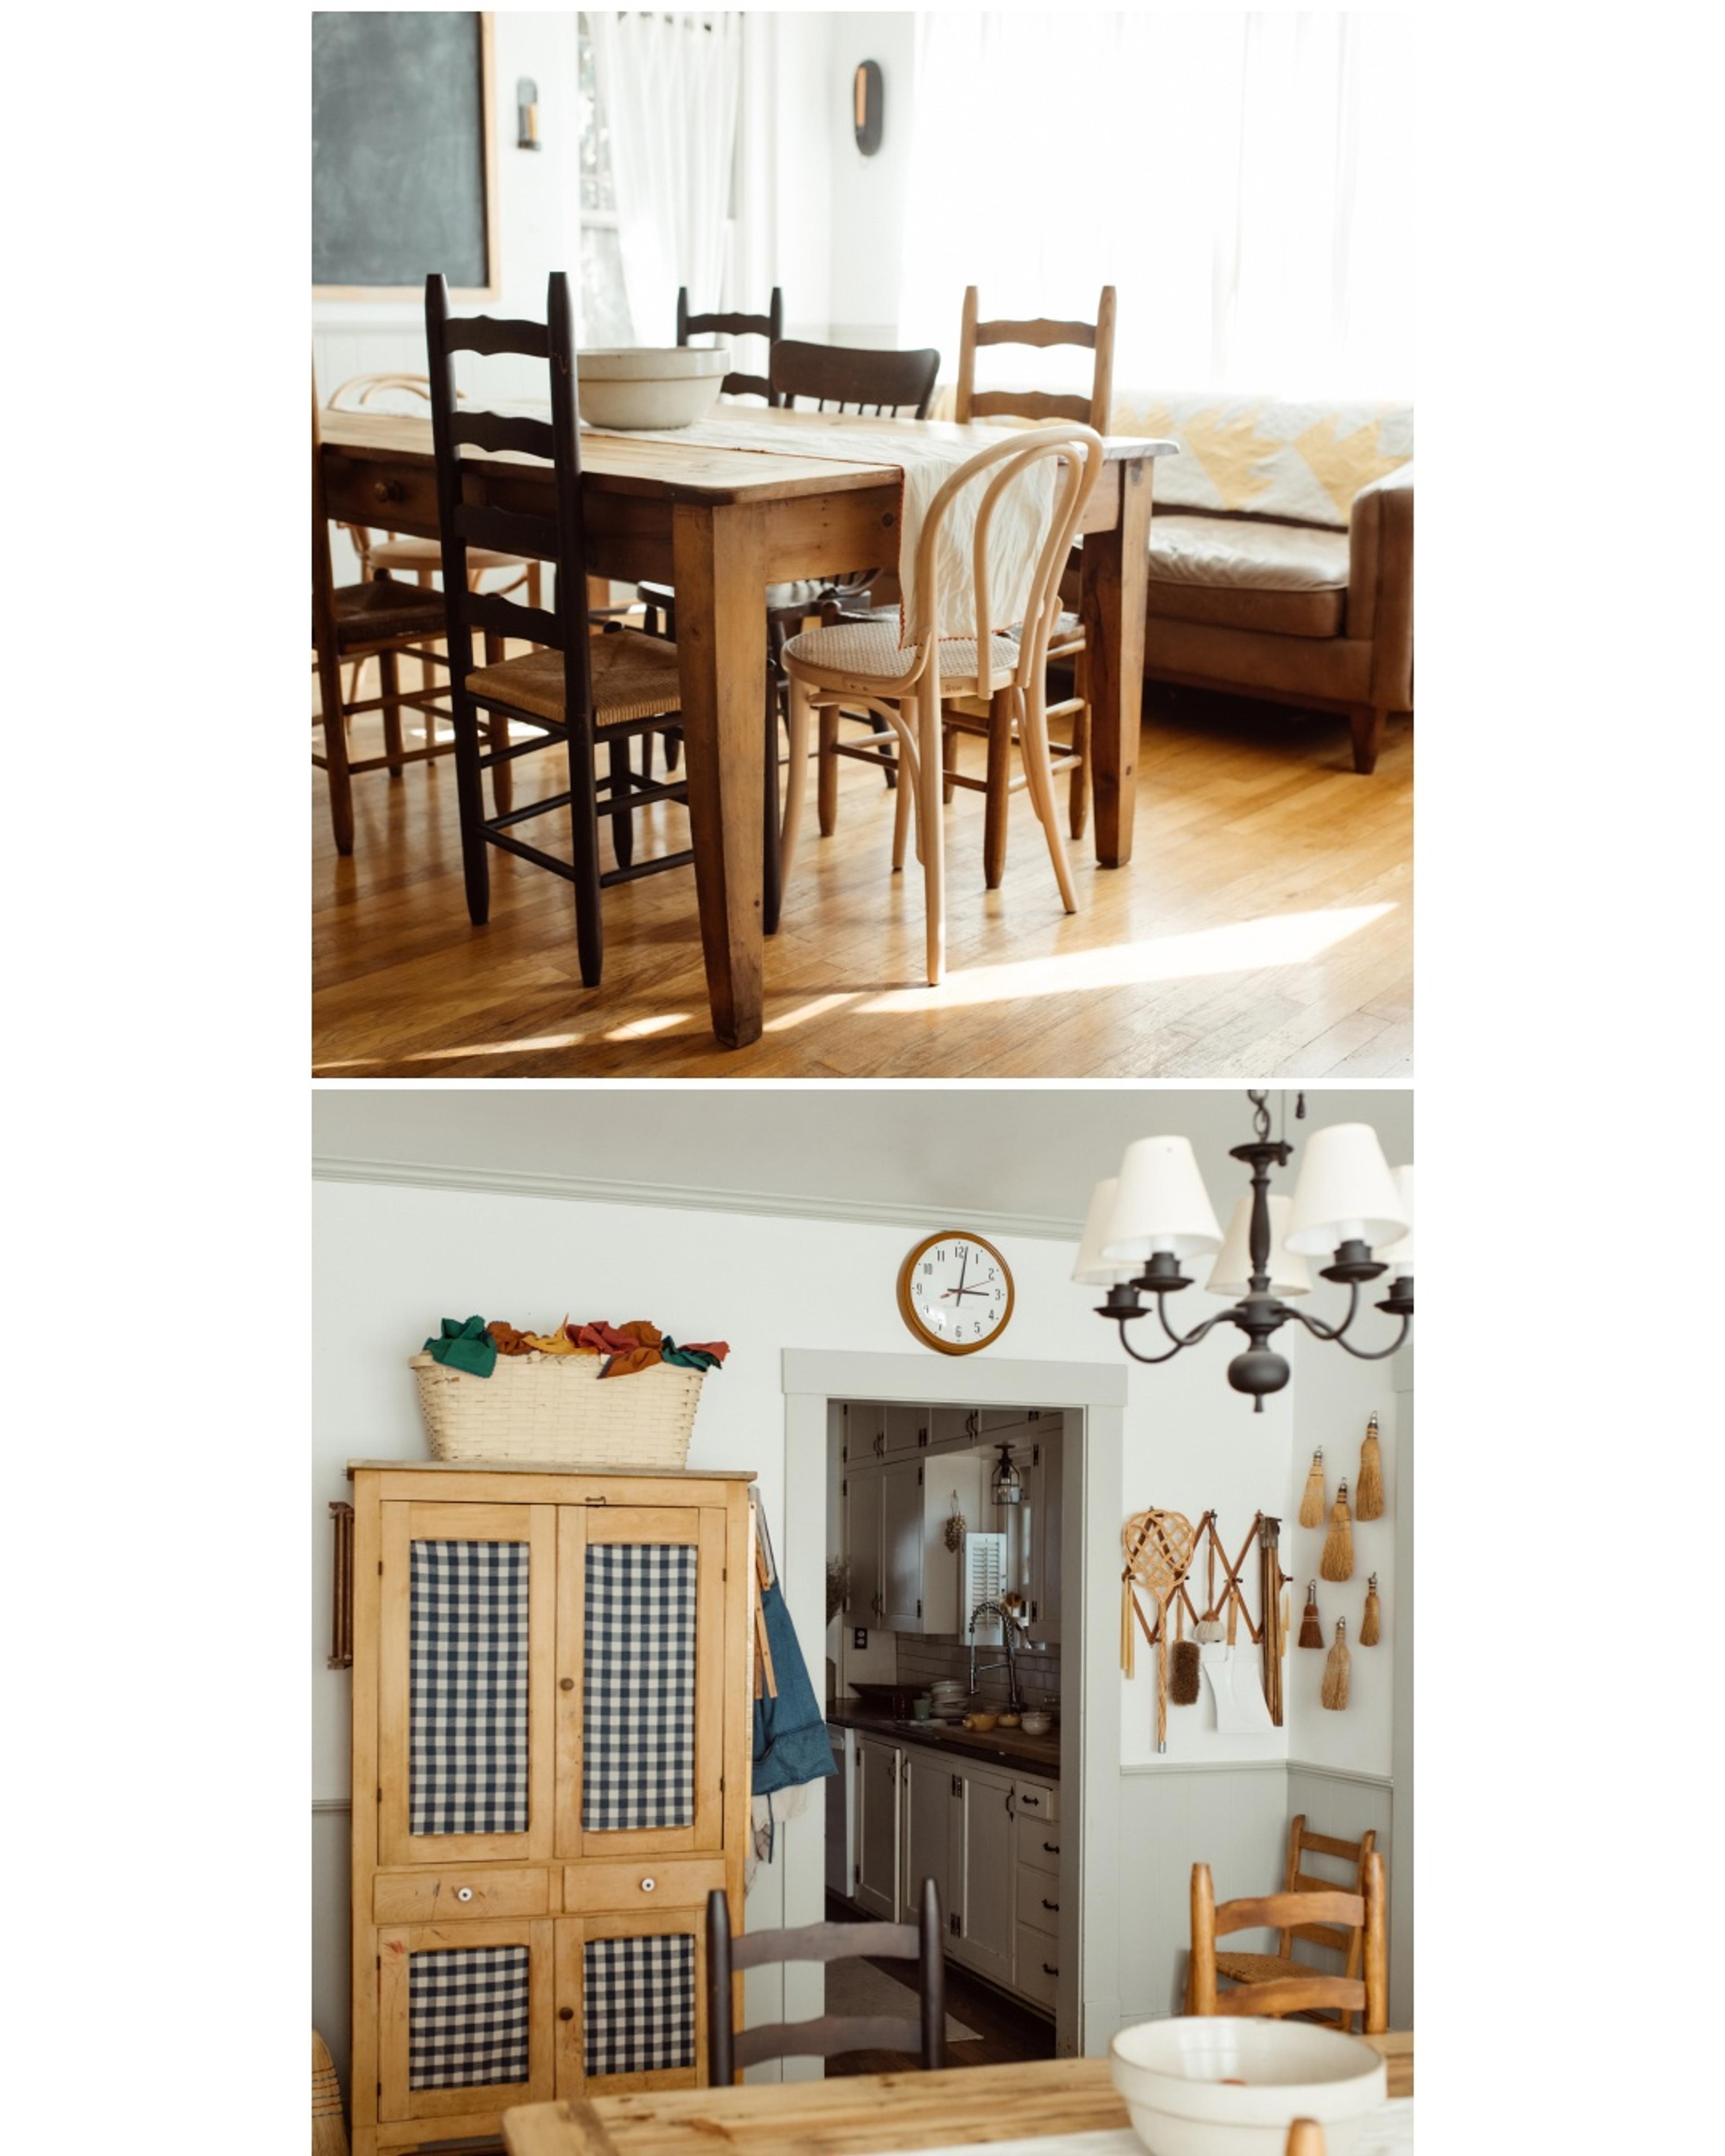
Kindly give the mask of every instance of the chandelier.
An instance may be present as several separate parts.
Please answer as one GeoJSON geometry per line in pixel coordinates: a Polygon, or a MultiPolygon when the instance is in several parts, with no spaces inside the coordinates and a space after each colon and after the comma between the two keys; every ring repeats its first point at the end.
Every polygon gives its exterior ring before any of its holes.
{"type": "Polygon", "coordinates": [[[1263,1398],[1287,1384],[1290,1363],[1267,1343],[1290,1319],[1362,1360],[1384,1360],[1406,1340],[1414,1310],[1414,1168],[1389,1168],[1372,1127],[1363,1123],[1335,1124],[1312,1132],[1291,1198],[1271,1193],[1271,1170],[1286,1166],[1295,1148],[1286,1140],[1272,1140],[1266,1092],[1251,1091],[1255,1138],[1230,1151],[1251,1169],[1250,1190],[1238,1200],[1225,1238],[1219,1226],[1189,1141],[1180,1136],[1154,1136],[1128,1145],[1117,1177],[1096,1185],[1073,1280],[1108,1290],[1097,1314],[1118,1323],[1121,1343],[1132,1360],[1163,1364],[1225,1322],[1247,1335],[1248,1344],[1228,1364],[1228,1380],[1262,1412],[1263,1398]],[[1183,1260],[1214,1255],[1205,1290],[1239,1300],[1183,1335],[1168,1322],[1167,1297],[1194,1284],[1182,1271],[1183,1260]],[[1319,1276],[1349,1288],[1348,1310],[1338,1325],[1324,1324],[1286,1301],[1311,1291],[1307,1257],[1332,1256],[1319,1276]],[[1351,1337],[1364,1286],[1389,1275],[1388,1293],[1375,1306],[1401,1322],[1388,1345],[1367,1349],[1351,1337]],[[1170,1346],[1160,1353],[1141,1353],[1126,1337],[1128,1324],[1152,1314],[1146,1296],[1170,1346]]]}

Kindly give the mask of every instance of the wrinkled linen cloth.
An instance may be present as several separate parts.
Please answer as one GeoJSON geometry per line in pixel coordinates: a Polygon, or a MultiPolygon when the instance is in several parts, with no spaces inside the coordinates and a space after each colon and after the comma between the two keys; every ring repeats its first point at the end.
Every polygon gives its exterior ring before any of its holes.
{"type": "MultiPolygon", "coordinates": [[[[947,479],[980,451],[1016,430],[925,422],[886,422],[837,413],[788,413],[778,420],[740,413],[665,430],[582,429],[583,434],[626,441],[655,440],[700,447],[900,467],[901,485],[897,568],[902,597],[898,636],[902,649],[916,613],[916,567],[920,537],[930,505],[947,479]]],[[[1050,522],[1055,490],[1055,460],[1045,457],[1012,482],[999,501],[990,524],[988,595],[990,614],[997,630],[1017,621],[1023,613],[1036,557],[1050,522]]],[[[996,471],[992,470],[964,488],[943,516],[936,551],[940,639],[975,637],[973,542],[978,511],[996,471]]]]}

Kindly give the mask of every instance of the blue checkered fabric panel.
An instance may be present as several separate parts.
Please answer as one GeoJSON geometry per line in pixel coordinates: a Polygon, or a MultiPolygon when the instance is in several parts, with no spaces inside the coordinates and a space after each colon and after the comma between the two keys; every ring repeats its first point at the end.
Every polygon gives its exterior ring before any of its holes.
{"type": "Polygon", "coordinates": [[[588,1546],[586,1573],[583,1825],[592,1831],[685,1826],[694,1820],[696,1550],[689,1545],[603,1544],[588,1546]]]}
{"type": "Polygon", "coordinates": [[[525,1543],[416,1540],[410,1544],[409,1687],[410,1697],[409,1831],[415,1835],[525,1832],[528,1825],[528,1545],[525,1543]]]}
{"type": "Polygon", "coordinates": [[[695,1942],[687,1933],[590,1941],[584,1947],[583,2071],[589,2077],[691,2067],[696,2061],[695,1942]]]}
{"type": "Polygon", "coordinates": [[[409,2089],[414,2091],[525,2082],[529,2079],[529,1950],[524,1944],[416,1953],[409,1956],[409,2089]]]}

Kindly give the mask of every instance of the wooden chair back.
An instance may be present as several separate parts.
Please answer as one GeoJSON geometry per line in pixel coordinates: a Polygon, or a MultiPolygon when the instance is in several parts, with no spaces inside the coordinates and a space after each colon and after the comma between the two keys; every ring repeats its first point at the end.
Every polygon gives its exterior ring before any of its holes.
{"type": "MultiPolygon", "coordinates": [[[[1376,1830],[1368,1830],[1359,1840],[1352,1842],[1307,1831],[1305,1815],[1298,1815],[1291,1824],[1284,1892],[1333,1892],[1338,1882],[1302,1870],[1302,1859],[1309,1853],[1334,1858],[1350,1866],[1353,1875],[1351,1891],[1363,1892],[1365,1861],[1375,1848],[1376,1830]]],[[[1306,1940],[1342,1953],[1346,1958],[1345,1974],[1351,1978],[1359,1975],[1363,1934],[1357,1928],[1343,1932],[1324,1923],[1304,1923],[1282,1929],[1278,1951],[1283,1957],[1290,1956],[1294,1939],[1306,1940]]]]}
{"type": "MultiPolygon", "coordinates": [[[[779,341],[783,328],[782,290],[773,287],[768,313],[763,316],[733,311],[693,315],[689,311],[687,287],[680,288],[677,299],[676,345],[685,346],[694,335],[759,336],[767,338],[770,350],[779,341]]],[[[773,401],[768,377],[732,370],[721,379],[721,393],[729,395],[757,394],[773,401]]]]}
{"type": "Polygon", "coordinates": [[[959,493],[992,470],[976,518],[973,546],[973,578],[978,658],[988,654],[991,634],[1016,621],[1023,623],[1016,679],[1020,685],[1043,679],[1048,644],[1060,608],[1060,580],[1086,504],[1101,472],[1104,449],[1101,437],[1084,425],[1041,427],[993,444],[970,459],[945,481],[931,502],[918,542],[914,617],[907,622],[908,639],[926,653],[935,649],[942,619],[937,552],[941,525],[959,493]],[[988,586],[989,544],[993,520],[1005,490],[1032,465],[1046,458],[1060,459],[1050,521],[1035,561],[1024,606],[997,622],[992,617],[988,586]]]}
{"type": "Polygon", "coordinates": [[[749,1933],[732,1938],[727,1897],[721,1888],[711,1891],[707,1904],[707,2000],[708,2081],[714,2087],[728,2086],[737,2071],[765,2060],[876,2050],[917,2053],[924,2070],[938,2071],[946,2066],[944,1967],[939,1892],[935,1881],[922,1881],[916,1924],[830,1923],[749,1933]],[[914,1960],[919,1964],[920,2014],[901,2016],[834,2015],[737,2030],[733,2025],[733,1974],[772,1963],[879,1958],[914,1960]]]}
{"type": "Polygon", "coordinates": [[[1191,1959],[1188,2010],[1197,2015],[1277,2015],[1331,2009],[1363,2013],[1366,2034],[1381,2034],[1387,2027],[1388,1984],[1385,1884],[1383,1858],[1374,1849],[1363,1860],[1363,1892],[1355,1894],[1330,1887],[1216,1903],[1209,1865],[1194,1864],[1191,1883],[1191,1959]],[[1363,1974],[1352,1978],[1320,1974],[1240,1985],[1224,1993],[1217,1989],[1217,1938],[1244,1930],[1262,1928],[1301,1933],[1315,1924],[1360,1929],[1363,1936],[1363,1974]]]}
{"type": "Polygon", "coordinates": [[[1100,434],[1106,434],[1111,397],[1116,315],[1116,288],[1107,285],[1101,289],[1096,323],[1045,320],[981,321],[978,318],[978,287],[967,287],[962,321],[960,356],[954,417],[960,423],[999,416],[1038,421],[1076,418],[1100,434]],[[1010,390],[978,391],[975,387],[976,355],[978,346],[1011,344],[1044,348],[1068,345],[1091,349],[1095,354],[1090,395],[1010,390]]]}
{"type": "Polygon", "coordinates": [[[812,399],[817,409],[886,416],[907,412],[917,418],[927,418],[939,369],[940,354],[932,348],[906,352],[837,346],[783,339],[773,345],[769,362],[770,402],[780,408],[793,408],[798,398],[812,399]]]}
{"type": "Polygon", "coordinates": [[[449,654],[453,679],[459,685],[472,669],[474,630],[526,640],[562,652],[564,660],[564,721],[573,738],[591,745],[593,732],[572,311],[566,272],[552,272],[548,279],[547,323],[488,317],[450,318],[445,278],[435,273],[426,282],[426,330],[449,654]],[[485,411],[458,400],[453,371],[454,354],[460,351],[536,358],[547,362],[551,421],[485,411]],[[465,501],[463,448],[540,457],[552,463],[557,484],[554,517],[482,506],[465,501]],[[466,554],[471,544],[555,564],[554,608],[547,609],[470,588],[466,554]]]}

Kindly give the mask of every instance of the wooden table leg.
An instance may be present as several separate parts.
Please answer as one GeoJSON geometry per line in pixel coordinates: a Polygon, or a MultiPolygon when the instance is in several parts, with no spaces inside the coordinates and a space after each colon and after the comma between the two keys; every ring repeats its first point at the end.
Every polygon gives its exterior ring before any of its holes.
{"type": "Polygon", "coordinates": [[[673,567],[677,599],[677,635],[692,844],[711,1012],[716,1037],[726,1047],[744,1047],[760,1037],[762,1028],[762,936],[763,779],[761,736],[765,691],[764,515],[760,507],[679,503],[673,513],[673,567]]]}
{"type": "Polygon", "coordinates": [[[1124,866],[1132,858],[1137,760],[1142,713],[1146,588],[1153,463],[1142,458],[1121,464],[1121,515],[1111,531],[1086,532],[1082,550],[1082,613],[1086,626],[1091,710],[1091,751],[1096,860],[1104,867],[1124,866]]]}

